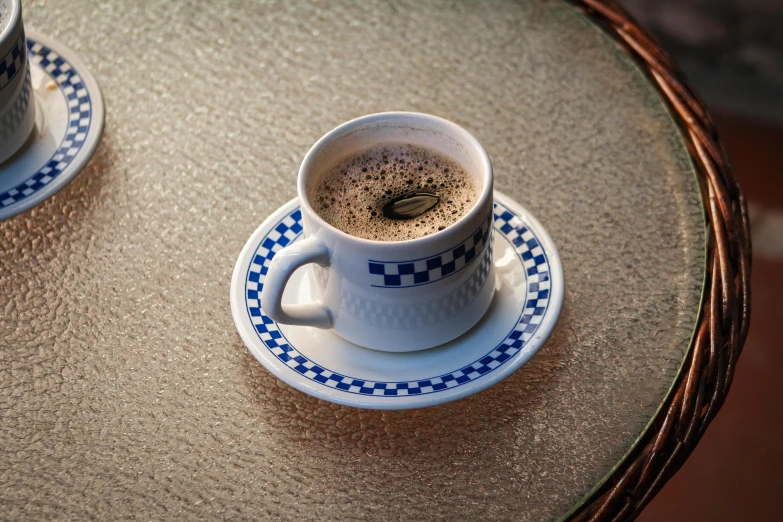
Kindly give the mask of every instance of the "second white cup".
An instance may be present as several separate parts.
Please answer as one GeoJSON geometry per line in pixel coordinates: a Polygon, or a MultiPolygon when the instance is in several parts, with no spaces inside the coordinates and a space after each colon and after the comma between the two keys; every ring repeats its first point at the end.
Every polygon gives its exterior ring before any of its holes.
{"type": "Polygon", "coordinates": [[[21,0],[0,0],[0,164],[12,156],[25,142],[30,135],[35,124],[35,106],[31,82],[25,35],[22,18],[21,0]]]}

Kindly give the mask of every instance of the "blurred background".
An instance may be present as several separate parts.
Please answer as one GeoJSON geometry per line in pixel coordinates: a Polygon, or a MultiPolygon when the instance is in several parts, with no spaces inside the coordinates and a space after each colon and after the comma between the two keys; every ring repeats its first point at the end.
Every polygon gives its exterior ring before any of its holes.
{"type": "Polygon", "coordinates": [[[688,461],[641,515],[640,521],[761,521],[781,519],[779,503],[783,490],[783,436],[783,378],[783,352],[777,327],[783,318],[783,215],[783,0],[623,0],[619,1],[642,25],[652,32],[679,63],[686,76],[710,108],[750,204],[753,245],[752,312],[750,332],[725,405],[688,461]]]}
{"type": "Polygon", "coordinates": [[[783,0],[620,0],[621,4],[645,27],[654,32],[666,49],[673,54],[696,88],[714,108],[783,125],[783,29],[783,0]]]}

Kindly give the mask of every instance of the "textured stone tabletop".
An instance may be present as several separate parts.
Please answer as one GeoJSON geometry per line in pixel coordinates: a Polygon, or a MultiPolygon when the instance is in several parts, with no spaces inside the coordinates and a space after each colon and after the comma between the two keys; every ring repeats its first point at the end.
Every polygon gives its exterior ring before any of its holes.
{"type": "Polygon", "coordinates": [[[91,68],[106,98],[106,131],[95,157],[84,171],[51,200],[0,225],[0,518],[53,519],[267,518],[271,519],[544,520],[563,516],[606,476],[641,434],[671,385],[687,349],[697,314],[704,269],[704,226],[698,187],[687,152],[661,100],[633,63],[597,28],[561,0],[463,2],[107,2],[48,0],[23,3],[26,23],[74,48],[91,68]],[[411,110],[436,114],[462,124],[485,145],[495,168],[497,188],[517,198],[547,226],[562,256],[567,285],[562,317],[548,343],[525,367],[501,384],[469,398],[430,409],[398,412],[362,411],[316,400],[278,381],[249,355],[234,327],[227,299],[234,261],[249,235],[269,213],[294,196],[297,165],[311,144],[335,125],[359,115],[386,110],[411,110]]]}

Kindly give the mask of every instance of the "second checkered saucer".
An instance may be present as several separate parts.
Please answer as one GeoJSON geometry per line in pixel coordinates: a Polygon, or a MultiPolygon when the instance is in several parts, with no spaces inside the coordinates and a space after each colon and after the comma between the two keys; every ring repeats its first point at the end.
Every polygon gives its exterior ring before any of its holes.
{"type": "Polygon", "coordinates": [[[86,164],[96,150],[102,134],[104,122],[104,108],[102,96],[96,81],[75,53],[57,41],[28,29],[26,45],[30,68],[30,81],[26,86],[35,104],[35,127],[24,145],[12,156],[0,165],[0,221],[9,218],[46,200],[68,183],[86,164]]]}
{"type": "MultiPolygon", "coordinates": [[[[230,300],[235,323],[242,339],[255,358],[277,377],[297,389],[324,400],[356,407],[374,409],[406,409],[437,405],[471,395],[505,379],[527,362],[543,345],[557,322],[564,298],[564,278],[558,253],[545,229],[527,210],[507,196],[495,192],[493,219],[495,280],[496,291],[490,309],[475,327],[453,341],[422,351],[398,353],[370,350],[348,342],[328,330],[279,324],[268,317],[260,307],[258,295],[262,289],[269,259],[285,244],[302,239],[301,212],[297,198],[288,202],[267,219],[250,237],[238,259],[233,273],[230,300]]],[[[306,302],[318,297],[311,295],[310,280],[304,266],[292,275],[283,298],[284,302],[306,302]]]]}

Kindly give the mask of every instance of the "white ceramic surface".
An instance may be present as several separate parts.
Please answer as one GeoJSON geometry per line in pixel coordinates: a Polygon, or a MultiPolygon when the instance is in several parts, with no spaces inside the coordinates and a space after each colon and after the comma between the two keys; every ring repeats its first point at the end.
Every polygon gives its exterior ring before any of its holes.
{"type": "MultiPolygon", "coordinates": [[[[281,221],[302,222],[298,199],[288,202],[265,221],[251,236],[239,257],[232,276],[231,306],[235,324],[248,349],[272,373],[295,388],[324,400],[356,407],[376,409],[404,409],[435,405],[465,397],[495,384],[512,374],[539,350],[553,330],[561,310],[564,292],[564,278],[558,253],[545,229],[518,203],[496,192],[494,209],[495,293],[487,314],[470,330],[452,341],[428,350],[405,353],[380,352],[355,345],[327,330],[304,326],[279,325],[261,311],[257,293],[264,280],[257,257],[260,248],[281,221]]],[[[293,274],[284,296],[284,302],[302,302],[313,298],[311,282],[303,268],[293,274]]],[[[291,240],[302,238],[301,230],[291,240]]]]}
{"type": "Polygon", "coordinates": [[[297,185],[305,239],[295,245],[287,245],[293,231],[280,224],[280,237],[274,237],[274,259],[269,258],[267,282],[261,297],[264,308],[277,322],[329,328],[351,342],[377,350],[397,352],[422,350],[447,342],[468,330],[484,315],[492,299],[494,275],[492,262],[491,229],[493,176],[489,158],[480,143],[462,127],[436,116],[406,112],[387,112],[360,117],[343,124],[323,136],[307,153],[299,170],[297,185]],[[328,224],[313,209],[308,200],[330,168],[349,155],[378,143],[403,142],[434,150],[460,163],[475,178],[481,190],[472,208],[459,220],[442,230],[427,236],[405,241],[373,241],[350,235],[328,224]],[[281,297],[287,280],[295,269],[307,263],[312,274],[311,283],[317,290],[312,301],[281,304],[281,297]]]}
{"type": "Polygon", "coordinates": [[[35,110],[35,126],[30,136],[19,151],[0,165],[0,220],[6,219],[32,207],[52,196],[80,172],[92,156],[100,141],[104,124],[104,108],[102,95],[96,81],[75,53],[57,41],[27,29],[27,45],[35,110]]]}

